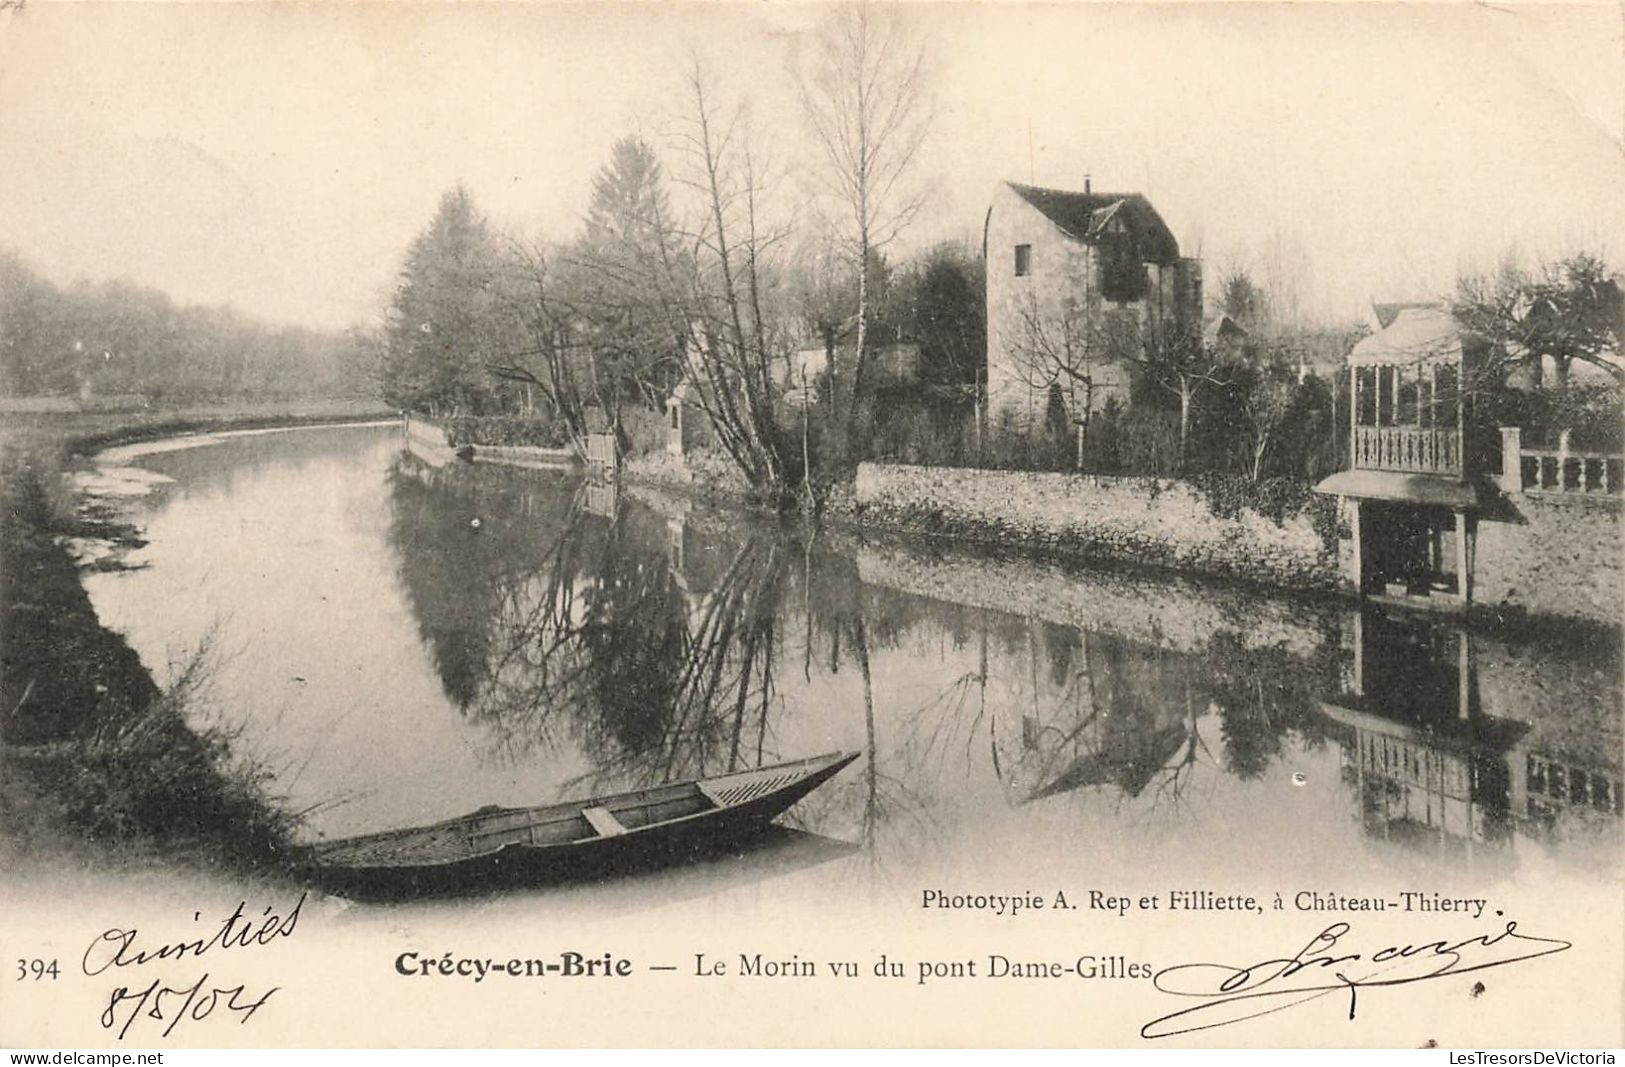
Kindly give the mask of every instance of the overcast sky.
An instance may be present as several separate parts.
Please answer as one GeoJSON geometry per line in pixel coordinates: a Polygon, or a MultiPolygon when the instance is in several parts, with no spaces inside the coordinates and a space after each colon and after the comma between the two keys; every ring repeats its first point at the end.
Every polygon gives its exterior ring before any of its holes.
{"type": "MultiPolygon", "coordinates": [[[[808,4],[567,6],[46,4],[31,0],[22,11],[0,12],[0,238],[55,280],[125,276],[189,302],[229,303],[271,320],[337,327],[377,320],[406,246],[450,184],[462,180],[495,223],[564,240],[579,226],[592,176],[619,135],[637,129],[660,145],[690,52],[706,53],[732,93],[752,95],[755,121],[776,141],[785,202],[799,201],[801,124],[789,65],[822,11],[808,4]]],[[[1351,318],[1370,300],[1446,292],[1459,270],[1489,266],[1510,246],[1531,257],[1592,248],[1620,267],[1625,247],[1625,8],[1615,2],[1584,6],[1329,4],[1032,5],[967,3],[907,7],[931,48],[935,133],[920,168],[935,192],[907,242],[978,236],[990,191],[1003,178],[1078,189],[1089,172],[1096,190],[1147,192],[1189,254],[1206,259],[1211,286],[1234,263],[1294,279],[1309,312],[1351,318]]]]}

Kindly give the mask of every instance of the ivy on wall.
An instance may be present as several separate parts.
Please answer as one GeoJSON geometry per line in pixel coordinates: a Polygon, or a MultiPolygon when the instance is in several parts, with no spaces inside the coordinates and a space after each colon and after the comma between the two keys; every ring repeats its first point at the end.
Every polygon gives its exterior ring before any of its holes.
{"type": "Polygon", "coordinates": [[[1339,539],[1352,535],[1339,516],[1336,501],[1333,497],[1318,493],[1305,481],[1287,478],[1271,478],[1255,481],[1245,476],[1218,472],[1201,472],[1188,479],[1215,517],[1232,520],[1249,508],[1281,526],[1295,515],[1306,513],[1326,552],[1336,553],[1339,539]]]}

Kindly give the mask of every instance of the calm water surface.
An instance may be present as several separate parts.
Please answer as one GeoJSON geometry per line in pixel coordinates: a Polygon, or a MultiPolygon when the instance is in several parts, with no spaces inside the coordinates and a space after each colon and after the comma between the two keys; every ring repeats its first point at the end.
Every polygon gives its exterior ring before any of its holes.
{"type": "Polygon", "coordinates": [[[865,871],[885,883],[994,889],[1013,871],[1021,881],[1156,874],[1173,886],[1289,876],[1312,888],[1417,878],[1429,889],[1531,878],[1597,886],[1614,877],[1622,841],[1618,642],[1578,635],[1472,635],[1442,620],[1395,619],[1216,586],[834,535],[810,539],[645,490],[590,486],[569,475],[457,464],[439,469],[405,451],[394,428],[312,430],[242,437],[127,460],[172,479],[134,507],[151,544],[132,558],[144,569],[92,576],[88,586],[105,622],[124,632],[161,681],[204,647],[214,668],[208,713],[241,730],[241,747],[275,768],[275,786],[315,838],[408,826],[495,804],[526,804],[851,748],[867,757],[793,811],[790,822],[843,844],[823,866],[865,871]]]}

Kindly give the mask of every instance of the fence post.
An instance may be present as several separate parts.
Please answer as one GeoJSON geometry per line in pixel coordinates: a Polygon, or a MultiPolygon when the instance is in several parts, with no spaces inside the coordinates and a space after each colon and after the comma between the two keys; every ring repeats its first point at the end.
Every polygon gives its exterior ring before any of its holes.
{"type": "Polygon", "coordinates": [[[1502,455],[1501,488],[1505,493],[1522,493],[1523,487],[1521,456],[1521,427],[1500,427],[1502,455]]]}
{"type": "Polygon", "coordinates": [[[1569,459],[1571,430],[1565,429],[1559,433],[1558,444],[1557,471],[1557,479],[1556,490],[1561,493],[1567,490],[1566,479],[1567,463],[1569,459]]]}

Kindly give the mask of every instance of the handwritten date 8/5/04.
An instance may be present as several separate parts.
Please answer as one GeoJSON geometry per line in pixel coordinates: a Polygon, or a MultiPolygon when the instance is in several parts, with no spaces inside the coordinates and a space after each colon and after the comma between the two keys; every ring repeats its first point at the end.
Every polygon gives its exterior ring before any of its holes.
{"type": "MultiPolygon", "coordinates": [[[[85,975],[95,977],[106,972],[131,973],[154,963],[179,964],[220,951],[258,949],[294,935],[306,896],[302,894],[287,914],[267,906],[258,918],[249,918],[247,902],[242,900],[224,920],[210,920],[201,932],[152,944],[134,927],[111,927],[89,942],[80,964],[85,975]]],[[[117,1029],[121,1041],[141,1017],[165,1024],[161,1036],[168,1037],[184,1018],[200,1022],[219,1011],[245,1024],[280,988],[275,986],[257,995],[249,992],[245,985],[211,981],[207,971],[195,980],[156,977],[142,984],[140,978],[112,989],[100,1018],[103,1029],[117,1029]]],[[[203,922],[202,912],[193,913],[193,923],[203,922]]]]}
{"type": "Polygon", "coordinates": [[[246,1023],[281,987],[272,987],[256,998],[247,992],[242,984],[225,987],[210,985],[210,974],[205,973],[189,986],[171,987],[156,978],[139,990],[124,986],[114,989],[99,1021],[104,1029],[118,1028],[118,1038],[122,1040],[139,1017],[168,1023],[161,1032],[166,1039],[184,1019],[204,1020],[218,1009],[237,1014],[239,1022],[246,1023]]]}

